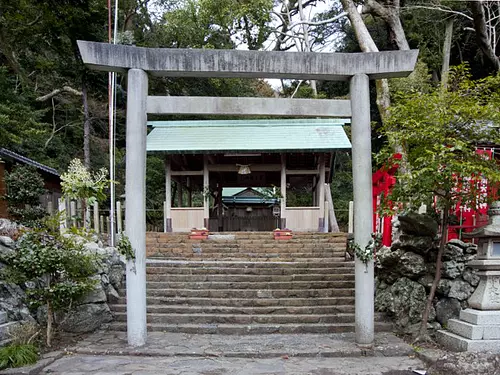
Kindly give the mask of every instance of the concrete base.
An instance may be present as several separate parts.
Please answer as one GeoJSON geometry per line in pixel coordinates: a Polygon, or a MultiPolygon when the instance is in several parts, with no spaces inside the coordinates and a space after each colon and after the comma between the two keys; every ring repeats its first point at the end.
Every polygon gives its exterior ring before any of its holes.
{"type": "Polygon", "coordinates": [[[460,320],[456,319],[450,319],[448,323],[448,331],[438,331],[438,339],[441,344],[450,349],[458,351],[479,351],[488,350],[496,353],[500,353],[500,311],[484,311],[472,309],[467,309],[460,312],[460,320]]]}
{"type": "Polygon", "coordinates": [[[488,351],[494,353],[500,353],[500,340],[471,340],[455,334],[448,331],[440,330],[437,337],[440,344],[447,348],[451,350],[462,352],[466,351],[471,352],[477,352],[488,351]]]}

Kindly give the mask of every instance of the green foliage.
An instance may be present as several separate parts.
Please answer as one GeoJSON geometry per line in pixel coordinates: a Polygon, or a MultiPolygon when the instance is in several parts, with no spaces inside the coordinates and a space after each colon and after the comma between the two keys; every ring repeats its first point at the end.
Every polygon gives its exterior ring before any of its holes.
{"type": "Polygon", "coordinates": [[[26,232],[17,242],[15,252],[6,258],[8,266],[9,278],[19,284],[27,283],[29,287],[26,291],[31,306],[35,307],[49,303],[56,310],[67,308],[71,306],[73,302],[79,299],[93,287],[94,283],[89,277],[93,275],[95,268],[95,258],[85,252],[82,244],[78,244],[71,236],[63,236],[44,227],[26,232]]]}
{"type": "Polygon", "coordinates": [[[65,196],[71,199],[85,199],[91,205],[98,201],[100,202],[106,199],[105,189],[109,186],[110,181],[107,177],[107,171],[105,168],[101,168],[98,172],[92,173],[84,167],[80,159],[73,159],[70,164],[67,172],[61,175],[61,187],[65,196]]]}
{"type": "Polygon", "coordinates": [[[38,360],[39,356],[38,349],[32,344],[11,344],[0,349],[0,370],[7,368],[13,368],[25,366],[33,364],[38,360]]]}
{"type": "Polygon", "coordinates": [[[135,252],[128,237],[123,233],[120,233],[119,240],[117,245],[117,249],[121,255],[126,256],[124,257],[128,260],[135,260],[135,252]]]}
{"type": "Polygon", "coordinates": [[[46,211],[40,205],[39,197],[45,193],[44,182],[42,176],[38,173],[34,167],[23,165],[15,167],[12,172],[6,174],[5,180],[7,187],[7,193],[5,198],[8,202],[9,208],[9,212],[13,218],[28,226],[33,226],[37,224],[40,219],[46,215],[46,211]]]}
{"type": "Polygon", "coordinates": [[[381,247],[381,241],[382,237],[380,233],[372,233],[372,239],[370,239],[368,243],[364,249],[361,248],[359,244],[355,243],[351,245],[354,250],[357,259],[361,261],[366,265],[367,265],[369,261],[373,260],[375,252],[381,247]]]}
{"type": "MultiPolygon", "coordinates": [[[[383,131],[387,138],[402,145],[409,170],[398,170],[397,183],[389,198],[392,202],[405,202],[409,209],[415,209],[422,203],[432,202],[435,196],[439,197],[437,205],[449,208],[459,201],[472,207],[484,202],[484,197],[478,194],[476,182],[483,178],[492,183],[500,181],[500,170],[495,160],[487,160],[475,152],[475,147],[485,142],[499,145],[500,137],[497,127],[500,122],[500,75],[476,81],[471,80],[469,73],[465,66],[451,71],[449,90],[436,89],[427,93],[419,92],[398,95],[397,102],[391,109],[390,118],[384,126],[383,131]]],[[[378,156],[380,162],[388,160],[393,151],[389,144],[378,156]]]]}

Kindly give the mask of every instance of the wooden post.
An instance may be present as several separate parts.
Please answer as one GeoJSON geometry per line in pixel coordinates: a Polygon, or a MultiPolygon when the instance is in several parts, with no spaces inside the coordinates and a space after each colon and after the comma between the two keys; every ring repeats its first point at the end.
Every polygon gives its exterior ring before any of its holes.
{"type": "Polygon", "coordinates": [[[118,201],[116,203],[116,208],[117,226],[117,233],[122,233],[123,229],[122,228],[122,216],[121,203],[122,202],[118,201]]]}
{"type": "Polygon", "coordinates": [[[60,214],[60,233],[64,233],[67,227],[67,223],[66,206],[66,200],[63,198],[59,198],[58,201],[58,210],[60,214]]]}
{"type": "Polygon", "coordinates": [[[95,202],[93,206],[93,214],[94,226],[94,230],[97,234],[100,233],[99,220],[99,207],[98,202],[95,202]]]}
{"type": "Polygon", "coordinates": [[[107,232],[109,236],[108,237],[108,243],[111,247],[111,245],[110,241],[112,233],[111,232],[110,223],[111,219],[110,216],[106,216],[106,232],[107,232]]]}
{"type": "Polygon", "coordinates": [[[218,227],[218,231],[221,232],[223,231],[223,206],[222,195],[223,189],[222,184],[219,183],[217,191],[217,209],[218,227]]]}
{"type": "Polygon", "coordinates": [[[319,173],[318,188],[318,192],[319,214],[320,216],[318,220],[318,231],[323,233],[324,229],[325,215],[324,216],[325,208],[325,155],[321,154],[319,157],[319,173]]]}
{"type": "Polygon", "coordinates": [[[315,176],[313,176],[312,189],[312,200],[313,200],[312,204],[315,208],[318,205],[317,200],[317,177],[315,176]]]}
{"type": "Polygon", "coordinates": [[[354,229],[354,202],[352,201],[349,202],[348,222],[348,233],[353,233],[354,229]]]}
{"type": "Polygon", "coordinates": [[[203,158],[203,167],[204,165],[203,172],[203,186],[204,218],[204,227],[208,229],[209,229],[209,204],[210,200],[209,183],[208,157],[208,156],[209,155],[204,155],[203,158]]]}
{"type": "Polygon", "coordinates": [[[188,207],[192,207],[192,196],[191,181],[191,177],[187,176],[186,179],[186,186],[188,191],[188,195],[187,200],[188,198],[187,205],[188,207]]]}
{"type": "Polygon", "coordinates": [[[51,215],[53,214],[53,204],[52,200],[48,201],[47,202],[47,212],[50,216],[51,215]]]}
{"type": "Polygon", "coordinates": [[[100,215],[100,231],[101,233],[105,233],[104,220],[104,216],[102,215],[100,215]]]}
{"type": "Polygon", "coordinates": [[[171,160],[169,154],[165,158],[165,191],[166,193],[164,205],[164,232],[172,232],[171,206],[171,180],[172,182],[171,173],[171,160]]]}
{"type": "Polygon", "coordinates": [[[180,175],[177,180],[177,189],[178,197],[177,195],[178,201],[178,205],[176,205],[180,208],[183,207],[183,193],[182,178],[180,175]]]}
{"type": "Polygon", "coordinates": [[[281,179],[280,183],[281,197],[281,222],[280,224],[282,229],[286,228],[286,154],[281,154],[281,179]]]}

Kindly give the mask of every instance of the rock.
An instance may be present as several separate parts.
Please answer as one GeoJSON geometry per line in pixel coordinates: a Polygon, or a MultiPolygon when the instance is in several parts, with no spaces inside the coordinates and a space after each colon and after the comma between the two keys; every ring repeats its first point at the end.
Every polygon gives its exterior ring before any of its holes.
{"type": "Polygon", "coordinates": [[[424,260],[422,256],[411,252],[405,252],[401,257],[398,265],[399,269],[399,273],[403,276],[412,279],[417,279],[426,273],[426,269],[424,260]]]}
{"type": "Polygon", "coordinates": [[[444,296],[448,296],[449,292],[451,288],[451,280],[445,279],[440,279],[440,282],[439,280],[437,288],[436,292],[444,296]]]}
{"type": "Polygon", "coordinates": [[[15,253],[15,250],[11,247],[0,244],[0,260],[3,260],[7,262],[6,259],[11,256],[15,253]]]}
{"type": "Polygon", "coordinates": [[[25,292],[18,285],[7,283],[0,281],[0,310],[6,311],[10,320],[17,321],[34,321],[26,304],[26,300],[27,300],[25,292]]]}
{"type": "Polygon", "coordinates": [[[118,265],[113,265],[109,271],[109,272],[108,276],[110,284],[116,289],[120,288],[123,282],[125,273],[125,270],[124,266],[118,265]]]}
{"type": "Polygon", "coordinates": [[[107,300],[106,294],[104,291],[101,281],[101,277],[98,275],[92,277],[92,279],[96,281],[96,283],[93,290],[88,293],[82,300],[80,303],[81,304],[99,303],[108,301],[107,300]]]}
{"type": "Polygon", "coordinates": [[[425,274],[425,275],[418,279],[418,283],[424,286],[428,291],[431,289],[434,278],[435,277],[429,274],[425,274]]]}
{"type": "Polygon", "coordinates": [[[22,228],[23,227],[17,224],[16,223],[4,218],[0,218],[0,232],[8,234],[13,233],[17,233],[18,230],[22,228]]]}
{"type": "Polygon", "coordinates": [[[458,318],[461,310],[461,306],[460,302],[456,299],[452,298],[443,298],[437,302],[435,307],[436,311],[436,320],[442,325],[447,325],[449,319],[454,318],[458,318]]]}
{"type": "Polygon", "coordinates": [[[443,260],[447,261],[450,260],[462,260],[464,255],[464,249],[451,243],[448,243],[445,247],[443,256],[443,260]]]}
{"type": "Polygon", "coordinates": [[[464,263],[458,262],[454,260],[450,260],[450,261],[443,262],[442,269],[442,276],[450,279],[454,279],[461,275],[465,268],[465,267],[464,263]]]}
{"type": "Polygon", "coordinates": [[[111,322],[113,319],[111,312],[107,304],[103,303],[97,304],[85,304],[77,306],[74,310],[64,315],[59,324],[60,329],[67,332],[78,333],[82,333],[91,332],[99,328],[102,324],[111,322]]]}
{"type": "Polygon", "coordinates": [[[451,281],[450,282],[450,289],[448,295],[448,297],[452,298],[456,298],[457,300],[462,301],[466,300],[471,296],[475,289],[467,282],[459,279],[451,281]]]}
{"type": "Polygon", "coordinates": [[[100,254],[102,253],[102,250],[97,243],[91,242],[89,242],[84,244],[84,248],[87,252],[91,253],[100,254]]]}
{"type": "Polygon", "coordinates": [[[120,297],[118,293],[114,287],[111,284],[107,286],[106,290],[107,302],[113,304],[117,303],[120,297]]]}
{"type": "Polygon", "coordinates": [[[416,324],[420,322],[427,299],[425,289],[423,286],[407,278],[401,278],[395,282],[392,286],[383,290],[377,290],[377,294],[375,300],[375,308],[379,311],[383,311],[387,312],[394,317],[396,327],[402,330],[406,330],[412,324],[416,324]]]}
{"type": "Polygon", "coordinates": [[[408,213],[398,216],[399,224],[399,229],[405,233],[420,236],[424,236],[434,238],[436,237],[438,230],[438,223],[431,217],[427,215],[420,214],[412,212],[408,212],[408,213]]]}
{"type": "Polygon", "coordinates": [[[432,375],[500,375],[500,354],[463,352],[461,353],[448,353],[439,359],[428,369],[427,374],[432,375]]]}
{"type": "Polygon", "coordinates": [[[406,234],[401,234],[398,241],[394,241],[391,247],[394,250],[401,249],[407,251],[411,251],[423,255],[427,254],[430,250],[434,248],[434,241],[432,237],[427,237],[410,235],[406,234]]]}
{"type": "Polygon", "coordinates": [[[458,239],[452,239],[447,243],[456,246],[464,250],[468,248],[470,244],[462,241],[458,239]]]}
{"type": "Polygon", "coordinates": [[[0,236],[0,245],[2,245],[9,248],[14,248],[15,244],[15,241],[11,238],[7,236],[0,236]]]}
{"type": "Polygon", "coordinates": [[[470,284],[471,286],[476,287],[479,283],[480,279],[478,275],[477,277],[476,271],[469,267],[466,267],[462,275],[462,278],[470,284]]]}

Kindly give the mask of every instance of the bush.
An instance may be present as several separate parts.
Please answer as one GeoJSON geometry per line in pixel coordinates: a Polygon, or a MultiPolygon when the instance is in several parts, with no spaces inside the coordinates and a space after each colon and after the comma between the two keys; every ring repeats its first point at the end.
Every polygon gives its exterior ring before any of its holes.
{"type": "Polygon", "coordinates": [[[47,343],[49,347],[52,333],[53,312],[66,309],[70,307],[94,287],[95,282],[90,277],[95,273],[95,257],[86,253],[82,244],[77,243],[72,236],[62,236],[56,229],[51,221],[45,221],[45,225],[41,228],[31,230],[25,233],[18,241],[16,245],[16,251],[7,257],[6,261],[8,265],[7,272],[10,279],[19,284],[29,285],[26,292],[30,306],[35,308],[44,305],[47,309],[47,343]]]}
{"type": "Polygon", "coordinates": [[[14,367],[20,367],[30,365],[36,363],[39,357],[38,348],[32,344],[11,344],[0,349],[0,370],[7,368],[14,367]]]}
{"type": "Polygon", "coordinates": [[[6,175],[5,180],[7,187],[7,193],[4,198],[8,201],[9,208],[9,214],[16,220],[27,226],[36,226],[41,218],[45,217],[46,211],[40,205],[39,197],[45,193],[44,182],[42,176],[38,173],[34,167],[22,165],[17,167],[11,172],[6,175]]]}

